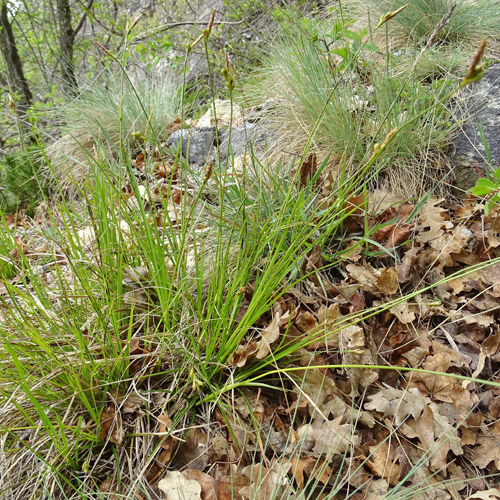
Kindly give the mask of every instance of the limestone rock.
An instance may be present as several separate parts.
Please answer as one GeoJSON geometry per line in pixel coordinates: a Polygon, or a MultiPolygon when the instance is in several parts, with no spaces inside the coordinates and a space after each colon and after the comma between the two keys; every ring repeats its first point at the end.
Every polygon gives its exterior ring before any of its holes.
{"type": "Polygon", "coordinates": [[[182,148],[181,150],[183,157],[188,159],[189,163],[200,164],[206,163],[213,155],[215,150],[216,132],[215,127],[196,127],[189,129],[181,129],[171,134],[167,141],[167,145],[172,148],[177,148],[182,136],[182,148]]]}
{"type": "Polygon", "coordinates": [[[269,137],[269,134],[266,130],[264,123],[260,122],[254,123],[248,122],[231,130],[230,135],[228,130],[224,131],[220,136],[221,142],[221,158],[225,159],[226,156],[233,157],[237,157],[243,155],[246,149],[249,153],[251,149],[257,156],[263,152],[269,137]]]}
{"type": "Polygon", "coordinates": [[[462,111],[456,113],[459,120],[467,117],[471,117],[463,126],[461,131],[453,140],[449,155],[454,172],[454,185],[460,190],[466,190],[474,185],[479,175],[478,168],[482,173],[488,169],[498,167],[500,160],[500,122],[500,64],[496,64],[489,67],[480,82],[472,85],[466,90],[465,103],[462,111]],[[478,125],[478,121],[482,126],[493,165],[489,165],[478,125]]]}

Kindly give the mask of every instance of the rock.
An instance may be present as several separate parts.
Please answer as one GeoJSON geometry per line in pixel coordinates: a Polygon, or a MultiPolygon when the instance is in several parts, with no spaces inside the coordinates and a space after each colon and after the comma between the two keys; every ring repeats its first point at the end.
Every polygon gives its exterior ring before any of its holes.
{"type": "MultiPolygon", "coordinates": [[[[228,129],[218,131],[221,161],[225,162],[229,150],[229,159],[243,156],[245,150],[250,153],[250,144],[255,155],[259,158],[263,158],[264,154],[270,135],[264,122],[259,120],[258,122],[247,122],[238,127],[233,127],[230,134],[228,129]]],[[[173,149],[177,148],[181,138],[182,132],[182,153],[183,157],[188,159],[190,164],[204,164],[211,160],[216,161],[217,157],[216,146],[216,131],[215,127],[194,127],[190,129],[184,129],[172,133],[167,141],[167,145],[173,149]]]]}
{"type": "Polygon", "coordinates": [[[215,127],[206,127],[196,128],[182,129],[172,133],[167,141],[167,145],[172,148],[177,148],[182,137],[182,154],[190,163],[201,164],[206,163],[213,155],[215,150],[216,132],[215,127]]]}
{"type": "Polygon", "coordinates": [[[495,64],[488,69],[479,83],[471,85],[465,98],[465,110],[457,113],[459,119],[471,117],[463,126],[459,135],[454,138],[449,155],[454,172],[454,183],[458,191],[465,191],[474,185],[479,176],[479,171],[484,172],[489,169],[498,167],[500,160],[500,142],[498,138],[500,134],[500,64],[495,64]],[[482,124],[489,151],[492,161],[492,165],[488,165],[487,157],[477,122],[482,124]]]}
{"type": "Polygon", "coordinates": [[[260,157],[266,146],[269,136],[269,134],[263,122],[252,123],[248,122],[241,126],[232,129],[230,135],[228,130],[221,133],[220,138],[221,145],[220,150],[222,159],[225,159],[229,150],[229,157],[237,157],[243,155],[246,149],[250,153],[250,145],[257,157],[260,157]],[[230,147],[228,148],[230,142],[230,147]]]}
{"type": "Polygon", "coordinates": [[[197,127],[211,127],[216,125],[214,117],[213,108],[215,105],[215,112],[217,119],[217,126],[219,129],[229,127],[231,123],[235,125],[244,120],[244,111],[242,107],[235,103],[228,100],[224,100],[216,99],[214,103],[209,103],[209,108],[205,114],[198,120],[197,127]]]}

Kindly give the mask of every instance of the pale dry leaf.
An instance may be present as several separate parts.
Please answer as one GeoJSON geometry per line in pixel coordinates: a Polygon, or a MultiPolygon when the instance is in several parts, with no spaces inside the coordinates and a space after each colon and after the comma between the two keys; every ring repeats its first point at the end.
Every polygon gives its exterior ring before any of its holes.
{"type": "Polygon", "coordinates": [[[286,492],[291,490],[287,475],[291,467],[291,463],[285,464],[283,463],[273,462],[270,467],[266,467],[261,464],[254,464],[247,466],[242,470],[242,474],[246,477],[250,479],[250,485],[244,487],[239,490],[239,494],[247,499],[256,500],[268,500],[274,498],[287,498],[286,492]]]}
{"type": "Polygon", "coordinates": [[[434,471],[441,470],[446,471],[449,463],[448,454],[450,451],[456,456],[463,455],[463,450],[460,437],[456,428],[448,421],[447,417],[441,414],[439,405],[432,403],[425,407],[421,416],[412,423],[418,437],[427,451],[429,451],[430,463],[430,469],[434,471]]]}
{"type": "Polygon", "coordinates": [[[416,318],[415,309],[414,307],[409,305],[405,302],[392,306],[389,310],[392,314],[394,314],[399,321],[404,324],[409,324],[414,322],[416,318]]]}
{"type": "Polygon", "coordinates": [[[308,398],[306,399],[309,413],[311,417],[318,414],[318,410],[327,418],[331,417],[335,418],[342,417],[348,417],[356,420],[371,428],[375,425],[375,420],[370,413],[354,408],[350,404],[348,405],[340,395],[338,390],[333,380],[327,377],[318,370],[311,369],[304,372],[298,398],[300,401],[301,393],[307,394],[308,398]]]}
{"type": "Polygon", "coordinates": [[[484,491],[479,491],[468,497],[467,500],[498,500],[500,497],[500,489],[496,488],[492,488],[484,491]]]}
{"type": "MultiPolygon", "coordinates": [[[[408,387],[417,387],[423,395],[432,397],[442,402],[453,403],[462,414],[467,415],[470,411],[473,405],[472,397],[469,391],[463,388],[459,382],[454,378],[441,375],[422,373],[410,373],[406,375],[409,382],[408,387]]],[[[446,373],[451,365],[452,357],[450,352],[437,352],[431,356],[427,356],[422,365],[422,369],[438,372],[446,373]]]]}
{"type": "Polygon", "coordinates": [[[385,479],[380,479],[371,481],[365,491],[365,495],[364,500],[379,500],[385,497],[386,494],[388,493],[389,485],[385,479]]]}
{"type": "Polygon", "coordinates": [[[184,477],[189,480],[195,480],[200,484],[201,488],[201,496],[202,500],[218,500],[216,494],[215,485],[216,479],[208,474],[195,469],[187,469],[182,472],[184,477]]]}
{"type": "Polygon", "coordinates": [[[417,388],[411,388],[406,391],[394,388],[384,388],[375,394],[368,396],[369,402],[364,404],[366,410],[379,412],[387,416],[394,416],[396,426],[401,425],[406,419],[410,415],[416,419],[422,414],[423,409],[426,404],[430,403],[430,399],[423,396],[417,388]]]}
{"type": "Polygon", "coordinates": [[[167,471],[165,478],[159,481],[157,486],[163,494],[163,500],[201,500],[201,494],[202,488],[198,481],[186,478],[181,472],[175,471],[167,471]]]}
{"type": "MultiPolygon", "coordinates": [[[[348,365],[375,365],[374,353],[368,348],[364,330],[359,325],[351,325],[339,331],[339,346],[341,350],[343,358],[343,364],[348,365]]],[[[350,367],[345,370],[348,373],[353,395],[355,396],[359,395],[358,387],[360,386],[365,388],[369,386],[378,379],[378,374],[374,370],[365,368],[354,368],[350,367]]]]}
{"type": "Polygon", "coordinates": [[[361,441],[360,436],[356,434],[352,427],[349,423],[341,424],[341,417],[334,420],[328,420],[326,421],[321,418],[317,418],[311,425],[313,435],[314,443],[312,450],[313,454],[318,457],[324,455],[330,457],[336,454],[342,454],[349,450],[352,446],[358,446],[361,441]]]}
{"type": "Polygon", "coordinates": [[[478,445],[472,451],[472,463],[477,467],[484,469],[488,468],[488,467],[492,461],[494,463],[496,468],[500,470],[500,421],[497,420],[493,426],[482,429],[482,433],[478,435],[477,440],[478,445]]]}
{"type": "Polygon", "coordinates": [[[415,238],[415,240],[422,243],[426,243],[433,240],[441,238],[444,233],[443,228],[446,226],[448,218],[445,210],[438,205],[444,200],[431,197],[427,201],[423,206],[420,212],[420,223],[417,227],[417,232],[415,238]]]}
{"type": "MultiPolygon", "coordinates": [[[[261,338],[259,342],[259,349],[255,357],[260,360],[264,358],[272,352],[270,346],[279,339],[280,331],[280,321],[282,317],[279,312],[275,312],[274,316],[270,324],[262,331],[261,338]]],[[[286,315],[290,315],[288,311],[283,315],[283,319],[286,315]]]]}
{"type": "Polygon", "coordinates": [[[375,292],[378,290],[376,285],[377,281],[377,277],[375,273],[375,269],[371,266],[367,267],[361,265],[349,264],[346,266],[346,270],[349,274],[352,281],[353,279],[359,286],[362,290],[371,292],[375,292]]]}

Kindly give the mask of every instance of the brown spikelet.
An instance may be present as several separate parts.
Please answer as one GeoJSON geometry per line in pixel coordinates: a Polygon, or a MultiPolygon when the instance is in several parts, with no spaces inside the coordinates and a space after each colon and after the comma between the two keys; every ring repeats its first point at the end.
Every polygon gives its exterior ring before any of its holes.
{"type": "Polygon", "coordinates": [[[487,39],[485,37],[481,42],[477,51],[465,76],[463,82],[462,80],[461,86],[478,81],[482,76],[484,72],[484,65],[480,65],[480,63],[485,51],[487,39]]]}

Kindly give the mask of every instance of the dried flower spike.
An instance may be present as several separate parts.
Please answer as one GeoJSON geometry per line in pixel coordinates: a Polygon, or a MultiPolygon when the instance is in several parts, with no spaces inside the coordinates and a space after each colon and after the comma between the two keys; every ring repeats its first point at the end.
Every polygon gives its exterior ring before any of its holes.
{"type": "Polygon", "coordinates": [[[487,40],[488,39],[484,38],[481,43],[473,59],[468,71],[460,85],[461,87],[474,82],[480,80],[484,72],[485,66],[480,64],[480,62],[483,56],[486,45],[487,40]]]}

